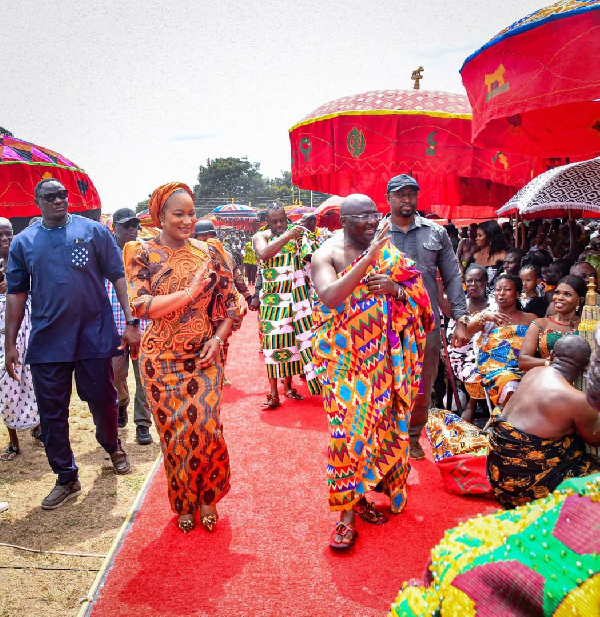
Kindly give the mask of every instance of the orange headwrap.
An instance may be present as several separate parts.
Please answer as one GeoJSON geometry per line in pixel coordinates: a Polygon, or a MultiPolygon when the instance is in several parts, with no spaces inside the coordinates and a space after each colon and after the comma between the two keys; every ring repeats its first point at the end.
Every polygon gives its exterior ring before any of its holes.
{"type": "Polygon", "coordinates": [[[162,211],[167,200],[173,193],[179,190],[184,190],[193,198],[194,196],[192,190],[184,183],[172,182],[158,187],[152,194],[149,201],[148,210],[156,227],[160,227],[160,223],[159,216],[162,211]]]}

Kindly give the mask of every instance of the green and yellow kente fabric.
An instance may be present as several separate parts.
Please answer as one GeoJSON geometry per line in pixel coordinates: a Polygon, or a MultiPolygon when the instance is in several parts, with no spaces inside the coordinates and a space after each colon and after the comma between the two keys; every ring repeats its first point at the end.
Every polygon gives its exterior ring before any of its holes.
{"type": "Polygon", "coordinates": [[[276,378],[305,374],[309,391],[313,394],[320,393],[320,386],[314,371],[311,343],[313,322],[311,304],[309,300],[309,288],[303,266],[299,241],[291,240],[272,258],[261,263],[263,282],[260,298],[260,319],[262,326],[262,347],[269,378],[276,378]]]}

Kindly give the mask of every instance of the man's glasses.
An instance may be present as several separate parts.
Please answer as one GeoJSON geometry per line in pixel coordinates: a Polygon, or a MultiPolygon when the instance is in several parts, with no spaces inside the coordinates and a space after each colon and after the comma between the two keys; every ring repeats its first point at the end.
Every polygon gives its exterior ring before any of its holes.
{"type": "Polygon", "coordinates": [[[374,213],[351,215],[344,215],[363,221],[379,221],[383,218],[383,214],[379,212],[372,212],[374,213]]]}
{"type": "Polygon", "coordinates": [[[42,199],[49,203],[53,203],[57,198],[64,200],[68,197],[68,189],[63,190],[52,193],[47,193],[41,196],[42,199]]]}

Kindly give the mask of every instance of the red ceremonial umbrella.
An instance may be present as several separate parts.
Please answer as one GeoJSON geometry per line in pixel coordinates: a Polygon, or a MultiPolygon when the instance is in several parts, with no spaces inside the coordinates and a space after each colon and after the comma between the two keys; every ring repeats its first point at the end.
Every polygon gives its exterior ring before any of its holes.
{"type": "Polygon", "coordinates": [[[495,219],[495,210],[508,200],[531,177],[532,161],[522,156],[505,154],[498,149],[488,150],[471,147],[471,111],[466,97],[458,94],[417,90],[387,90],[370,92],[336,100],[320,107],[290,129],[293,183],[302,188],[345,196],[351,193],[364,193],[370,196],[384,213],[388,211],[385,195],[388,179],[400,173],[409,173],[417,179],[420,185],[419,209],[426,212],[435,212],[446,218],[485,216],[495,219]]]}
{"type": "Polygon", "coordinates": [[[509,26],[466,60],[460,72],[473,110],[472,137],[475,145],[542,157],[575,157],[578,161],[600,155],[600,0],[563,0],[539,10],[509,26]]]}
{"type": "Polygon", "coordinates": [[[34,190],[37,183],[42,179],[52,177],[61,182],[69,192],[69,211],[74,212],[101,209],[100,198],[89,176],[73,162],[52,150],[5,135],[0,135],[0,215],[9,218],[38,216],[41,212],[35,203],[34,190]]]}

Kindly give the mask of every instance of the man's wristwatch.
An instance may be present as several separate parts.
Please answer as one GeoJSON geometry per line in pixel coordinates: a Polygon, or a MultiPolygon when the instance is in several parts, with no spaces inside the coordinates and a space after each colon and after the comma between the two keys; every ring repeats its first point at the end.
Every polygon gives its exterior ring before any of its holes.
{"type": "Polygon", "coordinates": [[[138,318],[134,318],[134,319],[126,321],[126,325],[129,326],[139,327],[140,321],[138,318]]]}
{"type": "Polygon", "coordinates": [[[463,315],[457,319],[457,323],[461,323],[462,324],[466,327],[468,327],[469,323],[470,323],[471,319],[470,315],[466,314],[464,315],[463,315]]]}

